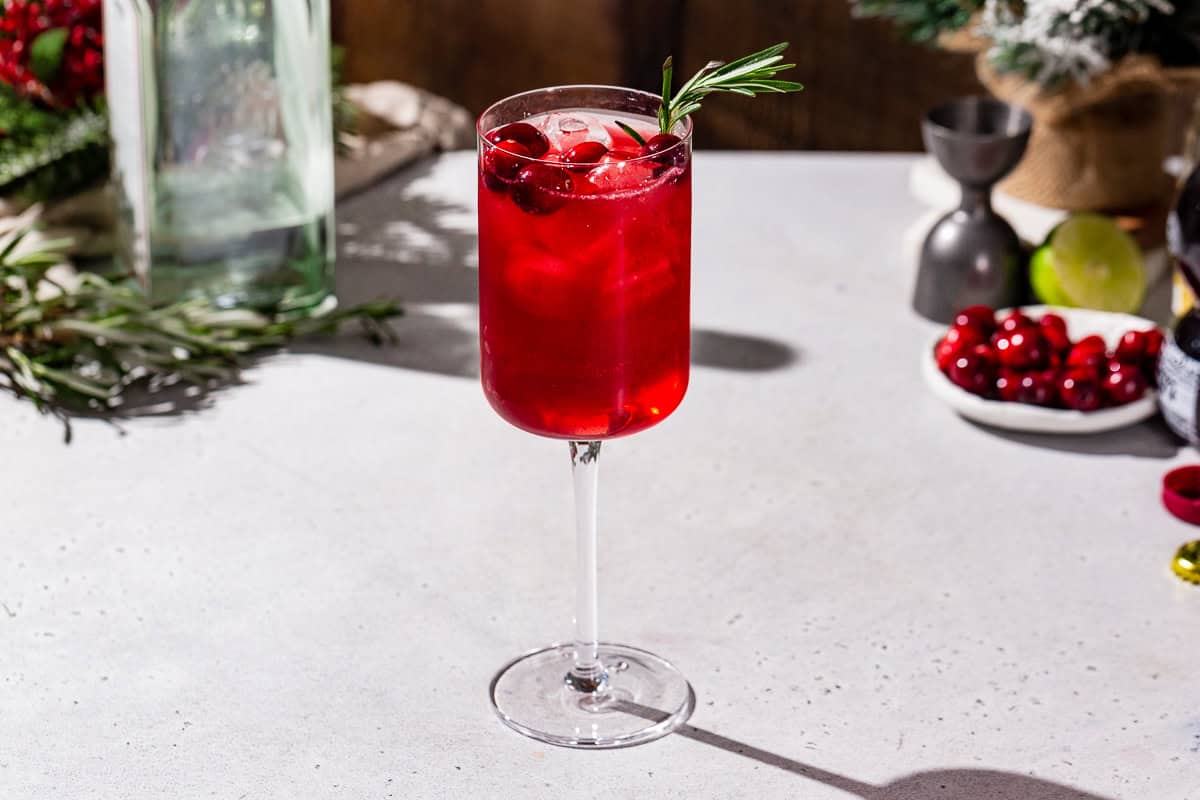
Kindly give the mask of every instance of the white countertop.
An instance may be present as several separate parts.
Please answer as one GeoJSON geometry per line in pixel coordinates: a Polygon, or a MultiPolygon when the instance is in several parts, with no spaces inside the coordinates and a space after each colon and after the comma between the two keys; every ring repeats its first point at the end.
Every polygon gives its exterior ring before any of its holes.
{"type": "Polygon", "coordinates": [[[601,636],[643,646],[675,661],[699,695],[691,728],[648,746],[600,753],[557,749],[517,736],[492,716],[485,691],[493,671],[519,652],[570,636],[573,540],[566,445],[512,430],[488,409],[474,375],[474,158],[464,152],[423,164],[341,207],[343,298],[396,293],[415,304],[399,350],[375,350],[351,337],[265,360],[199,412],[112,425],[82,420],[66,447],[54,422],[14,399],[0,398],[0,799],[356,798],[834,798],[1047,800],[1200,798],[1199,591],[1168,574],[1173,548],[1196,533],[1160,509],[1159,478],[1173,462],[1198,460],[1154,424],[1083,440],[998,434],[958,419],[923,389],[916,359],[933,326],[909,311],[911,268],[898,243],[920,208],[905,189],[911,156],[699,154],[695,175],[694,315],[697,365],[683,407],[658,429],[606,445],[601,468],[601,636]]]}

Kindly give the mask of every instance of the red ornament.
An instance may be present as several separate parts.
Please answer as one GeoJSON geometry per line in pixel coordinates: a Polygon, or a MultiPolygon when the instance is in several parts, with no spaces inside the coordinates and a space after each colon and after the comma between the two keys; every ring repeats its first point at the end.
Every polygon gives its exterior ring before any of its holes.
{"type": "Polygon", "coordinates": [[[19,95],[37,100],[52,107],[67,108],[102,93],[104,88],[102,19],[101,0],[46,0],[40,3],[27,0],[0,0],[0,81],[9,84],[19,95]],[[38,37],[55,30],[65,31],[61,57],[54,75],[44,83],[34,71],[32,52],[38,37]]]}

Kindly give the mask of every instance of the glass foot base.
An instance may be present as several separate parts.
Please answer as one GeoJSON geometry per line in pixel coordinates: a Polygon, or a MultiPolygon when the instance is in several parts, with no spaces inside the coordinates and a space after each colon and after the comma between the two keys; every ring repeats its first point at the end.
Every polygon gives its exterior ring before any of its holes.
{"type": "Polygon", "coordinates": [[[602,642],[598,653],[610,676],[605,688],[593,694],[569,689],[563,680],[573,665],[573,645],[555,645],[523,655],[503,667],[492,680],[490,691],[492,706],[507,726],[529,737],[554,745],[590,749],[625,747],[655,740],[677,729],[687,721],[695,706],[695,695],[689,683],[671,663],[642,649],[602,642]]]}

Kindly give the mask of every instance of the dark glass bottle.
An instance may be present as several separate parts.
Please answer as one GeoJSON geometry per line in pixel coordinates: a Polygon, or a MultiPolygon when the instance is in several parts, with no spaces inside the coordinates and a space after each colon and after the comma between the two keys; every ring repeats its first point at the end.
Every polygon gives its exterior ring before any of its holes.
{"type": "MultiPolygon", "coordinates": [[[[1195,445],[1200,446],[1200,307],[1195,305],[1177,320],[1172,333],[1165,342],[1158,369],[1159,399],[1164,418],[1172,430],[1195,445]]],[[[1195,295],[1200,298],[1200,165],[1190,175],[1183,185],[1174,209],[1168,218],[1168,245],[1175,265],[1195,295]]]]}

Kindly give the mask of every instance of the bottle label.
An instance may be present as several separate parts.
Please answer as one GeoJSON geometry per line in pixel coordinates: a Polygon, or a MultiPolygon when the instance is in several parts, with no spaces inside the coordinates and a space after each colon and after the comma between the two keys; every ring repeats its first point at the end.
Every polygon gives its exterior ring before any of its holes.
{"type": "Polygon", "coordinates": [[[113,180],[117,190],[121,256],[145,285],[149,280],[151,195],[149,170],[150,158],[146,111],[142,101],[147,95],[147,77],[144,61],[148,13],[143,0],[104,0],[104,29],[106,92],[113,152],[113,180]]]}
{"type": "Polygon", "coordinates": [[[1197,428],[1197,406],[1200,399],[1200,363],[1183,352],[1176,343],[1173,336],[1168,336],[1161,355],[1158,369],[1159,401],[1165,421],[1174,432],[1194,444],[1200,444],[1200,432],[1197,428]]]}

